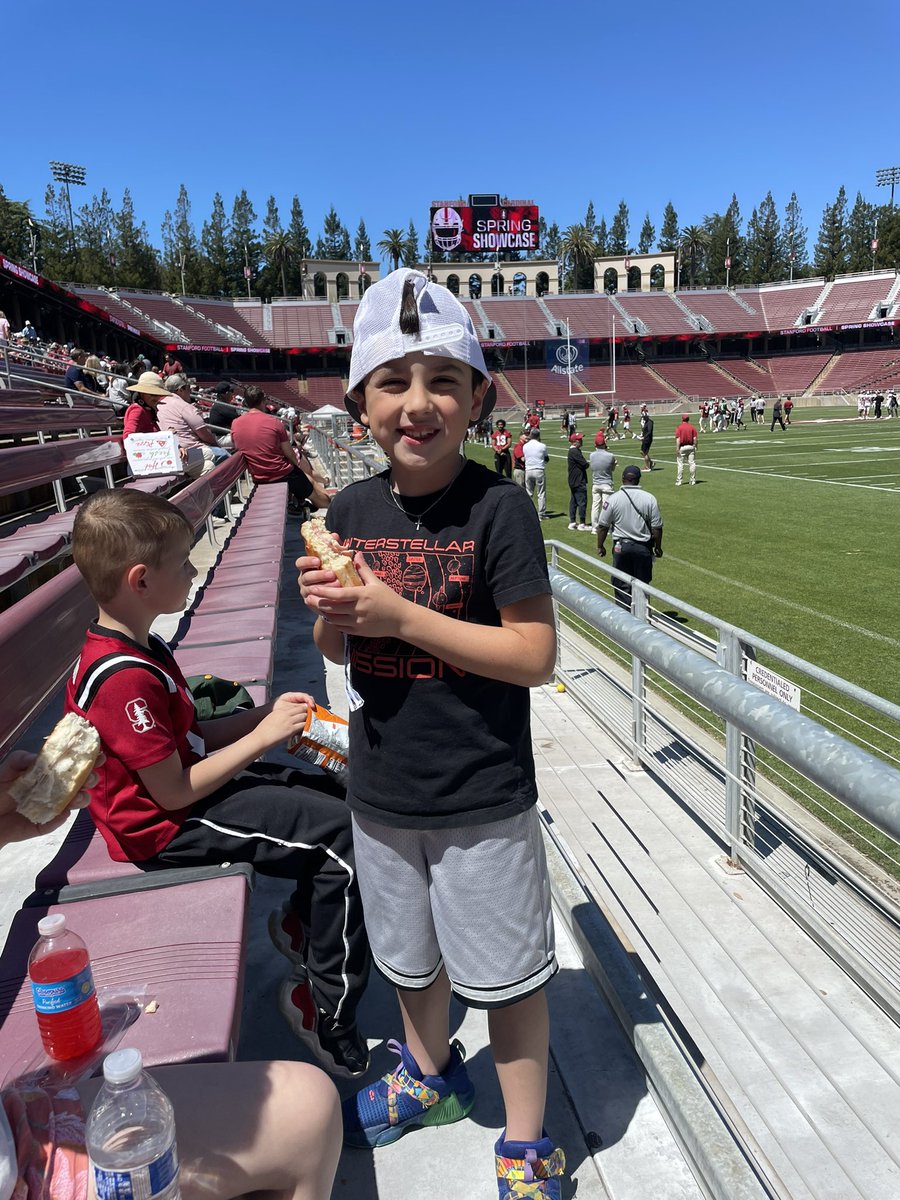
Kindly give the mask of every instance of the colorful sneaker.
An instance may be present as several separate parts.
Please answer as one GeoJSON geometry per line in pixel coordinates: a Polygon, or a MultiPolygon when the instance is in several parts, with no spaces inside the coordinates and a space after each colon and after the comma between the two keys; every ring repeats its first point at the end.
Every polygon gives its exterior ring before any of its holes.
{"type": "Polygon", "coordinates": [[[495,1155],[499,1200],[521,1200],[532,1197],[545,1197],[551,1200],[562,1200],[561,1181],[565,1171],[565,1155],[561,1148],[554,1148],[551,1140],[546,1137],[537,1142],[529,1143],[505,1141],[502,1134],[495,1145],[495,1155]]]}
{"type": "Polygon", "coordinates": [[[394,1142],[408,1129],[448,1124],[466,1117],[474,1105],[475,1093],[463,1062],[465,1051],[457,1040],[452,1043],[450,1060],[442,1076],[424,1076],[407,1047],[391,1039],[387,1048],[401,1056],[397,1066],[380,1080],[365,1087],[343,1102],[344,1139],[347,1146],[376,1148],[394,1142]]]}
{"type": "Polygon", "coordinates": [[[355,1024],[343,1027],[336,1024],[333,1017],[318,1007],[308,981],[290,978],[283,981],[279,993],[279,1008],[295,1034],[332,1073],[350,1078],[356,1078],[368,1071],[369,1061],[368,1045],[355,1024]]]}
{"type": "Polygon", "coordinates": [[[306,978],[306,936],[301,920],[295,911],[286,900],[281,908],[271,911],[268,920],[268,929],[270,937],[277,950],[292,962],[295,968],[294,975],[295,979],[306,978]]]}

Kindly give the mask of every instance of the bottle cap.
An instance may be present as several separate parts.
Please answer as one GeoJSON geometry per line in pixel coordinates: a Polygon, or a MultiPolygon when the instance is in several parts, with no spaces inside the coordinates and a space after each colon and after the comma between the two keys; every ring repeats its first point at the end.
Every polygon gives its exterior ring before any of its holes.
{"type": "Polygon", "coordinates": [[[104,1059],[103,1068],[104,1079],[109,1083],[120,1084],[132,1082],[140,1075],[143,1066],[141,1052],[135,1048],[126,1048],[112,1052],[104,1059]]]}
{"type": "Polygon", "coordinates": [[[57,936],[66,930],[66,918],[64,914],[53,914],[40,919],[38,923],[38,931],[41,936],[48,937],[57,936]]]}

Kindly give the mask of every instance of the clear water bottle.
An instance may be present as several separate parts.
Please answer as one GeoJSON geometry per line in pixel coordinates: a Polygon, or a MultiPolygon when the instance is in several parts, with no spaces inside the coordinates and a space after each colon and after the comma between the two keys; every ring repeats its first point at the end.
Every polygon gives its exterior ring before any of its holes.
{"type": "Polygon", "coordinates": [[[50,1057],[62,1061],[78,1058],[96,1049],[102,1039],[102,1025],[88,951],[82,939],[68,927],[65,914],[44,916],[38,923],[39,939],[29,956],[28,969],[39,1029],[44,1049],[50,1057]]]}
{"type": "Polygon", "coordinates": [[[173,1106],[163,1091],[144,1071],[140,1051],[129,1048],[113,1052],[104,1059],[104,1081],[89,1114],[86,1126],[86,1142],[98,1200],[180,1200],[178,1163],[173,1106]]]}

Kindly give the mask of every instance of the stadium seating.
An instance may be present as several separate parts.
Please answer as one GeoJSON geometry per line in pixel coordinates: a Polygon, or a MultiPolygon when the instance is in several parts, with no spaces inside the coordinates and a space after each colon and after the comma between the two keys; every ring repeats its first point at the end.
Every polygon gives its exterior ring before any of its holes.
{"type": "Polygon", "coordinates": [[[305,407],[310,411],[314,411],[318,408],[328,404],[336,406],[343,412],[344,408],[345,382],[342,377],[334,375],[309,375],[307,379],[307,394],[305,407]]]}
{"type": "Polygon", "coordinates": [[[716,363],[719,368],[734,377],[752,392],[758,392],[767,393],[776,389],[768,367],[753,359],[736,358],[738,359],[717,359],[716,363]]]}
{"type": "Polygon", "coordinates": [[[545,297],[544,302],[559,324],[562,338],[566,336],[566,322],[568,321],[572,337],[590,337],[607,338],[611,335],[613,320],[616,320],[617,334],[631,333],[623,328],[624,322],[620,312],[613,307],[606,295],[545,297]]]}
{"type": "Polygon", "coordinates": [[[619,307],[625,311],[630,317],[640,322],[655,335],[662,336],[697,333],[696,327],[690,318],[669,293],[663,292],[625,292],[618,294],[615,298],[619,307]]]}
{"type": "Polygon", "coordinates": [[[514,297],[486,298],[482,300],[482,306],[489,324],[497,323],[502,330],[506,340],[544,340],[556,336],[555,329],[549,326],[546,316],[533,299],[514,297]]]}
{"type": "Polygon", "coordinates": [[[833,364],[822,378],[822,390],[851,390],[877,383],[884,385],[897,376],[897,369],[900,365],[900,347],[891,347],[860,351],[847,351],[835,357],[833,364]]]}
{"type": "Polygon", "coordinates": [[[745,396],[749,394],[749,388],[726,377],[710,363],[705,361],[685,360],[677,362],[655,362],[653,366],[655,371],[687,397],[745,396]]]}
{"type": "Polygon", "coordinates": [[[120,301],[117,296],[102,289],[85,287],[80,285],[71,285],[71,290],[110,314],[158,342],[164,335],[164,331],[146,314],[120,301]]]}
{"type": "Polygon", "coordinates": [[[875,275],[854,279],[838,279],[832,284],[825,297],[817,324],[835,324],[861,322],[878,318],[877,306],[884,303],[894,279],[883,275],[875,275]]]}
{"type": "Polygon", "coordinates": [[[822,280],[811,283],[761,286],[758,292],[759,304],[766,318],[765,327],[768,331],[776,332],[784,328],[790,328],[797,325],[803,312],[814,306],[823,289],[822,280]]]}
{"type": "Polygon", "coordinates": [[[759,357],[755,360],[761,367],[768,369],[773,385],[772,390],[779,393],[791,393],[796,394],[805,392],[830,360],[831,355],[827,353],[810,353],[803,355],[759,357]]]}
{"type": "Polygon", "coordinates": [[[186,297],[186,302],[205,318],[224,330],[227,335],[237,333],[236,344],[245,341],[247,345],[260,347],[268,341],[262,331],[263,322],[262,305],[258,302],[240,304],[229,300],[211,300],[202,298],[186,297]]]}
{"type": "MultiPolygon", "coordinates": [[[[678,398],[678,394],[673,386],[669,385],[651,370],[644,366],[636,364],[616,364],[616,402],[630,404],[648,402],[672,401],[678,398]]],[[[583,384],[592,391],[607,391],[611,385],[611,371],[607,365],[594,365],[587,368],[581,377],[583,384]]],[[[599,397],[595,398],[604,403],[611,401],[612,397],[599,397]]]]}
{"type": "Polygon", "coordinates": [[[327,346],[332,340],[329,336],[334,327],[334,317],[331,305],[326,302],[276,302],[271,305],[272,327],[271,334],[264,334],[276,346],[327,346]]]}
{"type": "Polygon", "coordinates": [[[679,293],[679,299],[686,308],[706,319],[715,331],[725,333],[762,331],[766,329],[766,319],[760,308],[757,294],[753,292],[741,292],[740,303],[732,291],[713,291],[698,290],[679,293]],[[753,311],[748,311],[743,305],[748,305],[753,311]]]}

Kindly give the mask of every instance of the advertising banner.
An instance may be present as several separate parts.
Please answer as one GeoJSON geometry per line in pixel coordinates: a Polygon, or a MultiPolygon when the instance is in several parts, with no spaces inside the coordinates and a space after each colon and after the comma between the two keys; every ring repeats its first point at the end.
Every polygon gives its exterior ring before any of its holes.
{"type": "Polygon", "coordinates": [[[453,255],[454,251],[473,253],[502,253],[507,250],[534,251],[539,250],[539,211],[537,205],[497,206],[481,206],[475,207],[460,204],[431,207],[430,229],[434,249],[453,255]]]}
{"type": "Polygon", "coordinates": [[[549,340],[544,343],[545,349],[545,364],[548,370],[557,375],[577,375],[583,372],[589,361],[589,340],[584,338],[574,338],[570,341],[562,340],[549,340]]]}

